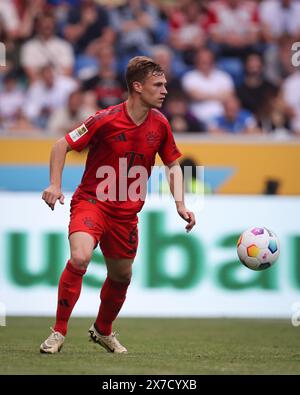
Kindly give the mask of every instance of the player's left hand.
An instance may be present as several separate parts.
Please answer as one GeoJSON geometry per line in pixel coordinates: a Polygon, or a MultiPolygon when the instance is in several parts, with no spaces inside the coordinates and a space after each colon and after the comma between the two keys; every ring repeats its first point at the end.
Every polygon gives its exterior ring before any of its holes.
{"type": "Polygon", "coordinates": [[[186,221],[188,222],[188,226],[187,224],[185,228],[186,230],[186,232],[190,232],[196,223],[194,213],[188,210],[184,207],[178,207],[177,210],[178,214],[186,221]]]}

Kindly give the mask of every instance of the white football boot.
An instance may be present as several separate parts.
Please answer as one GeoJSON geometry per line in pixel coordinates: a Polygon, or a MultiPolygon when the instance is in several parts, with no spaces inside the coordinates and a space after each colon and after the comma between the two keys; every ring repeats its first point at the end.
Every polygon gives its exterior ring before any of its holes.
{"type": "Polygon", "coordinates": [[[42,353],[46,353],[53,354],[59,352],[63,346],[63,345],[65,338],[61,333],[55,331],[51,328],[50,328],[52,332],[48,338],[41,344],[40,348],[40,352],[42,353]]]}
{"type": "Polygon", "coordinates": [[[127,353],[127,349],[123,346],[119,342],[116,337],[116,333],[112,332],[110,335],[106,336],[102,335],[98,332],[93,324],[89,330],[90,336],[90,341],[92,341],[98,344],[104,348],[109,352],[114,353],[127,353]]]}

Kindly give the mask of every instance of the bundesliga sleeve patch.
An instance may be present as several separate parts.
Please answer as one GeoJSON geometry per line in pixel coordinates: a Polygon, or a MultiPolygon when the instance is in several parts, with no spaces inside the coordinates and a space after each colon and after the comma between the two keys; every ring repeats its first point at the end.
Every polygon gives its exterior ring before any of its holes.
{"type": "Polygon", "coordinates": [[[73,142],[75,142],[88,132],[88,130],[85,125],[86,124],[82,124],[82,125],[75,129],[71,132],[70,131],[69,135],[73,142]]]}

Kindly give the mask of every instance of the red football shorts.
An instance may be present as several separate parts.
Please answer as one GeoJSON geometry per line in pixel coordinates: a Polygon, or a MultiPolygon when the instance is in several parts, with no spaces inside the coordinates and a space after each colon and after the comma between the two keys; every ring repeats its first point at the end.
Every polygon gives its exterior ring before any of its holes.
{"type": "Polygon", "coordinates": [[[137,214],[130,219],[131,220],[119,218],[118,219],[110,217],[107,213],[104,213],[98,201],[91,199],[78,198],[74,197],[71,202],[71,213],[69,227],[69,236],[75,232],[84,232],[92,235],[95,241],[95,249],[99,242],[103,255],[106,257],[116,259],[133,259],[136,254],[138,243],[138,230],[137,226],[138,220],[137,214]]]}

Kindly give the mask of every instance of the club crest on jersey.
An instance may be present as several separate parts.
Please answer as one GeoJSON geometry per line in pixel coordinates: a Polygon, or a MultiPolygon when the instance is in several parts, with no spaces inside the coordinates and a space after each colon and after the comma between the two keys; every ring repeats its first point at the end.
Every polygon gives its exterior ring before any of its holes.
{"type": "Polygon", "coordinates": [[[159,144],[160,138],[159,134],[155,132],[151,131],[150,131],[146,133],[146,137],[148,145],[148,146],[153,147],[154,147],[159,144]]]}
{"type": "Polygon", "coordinates": [[[69,135],[73,142],[75,142],[85,134],[89,131],[88,130],[85,125],[84,123],[77,128],[73,130],[73,131],[69,133],[69,135]]]}

